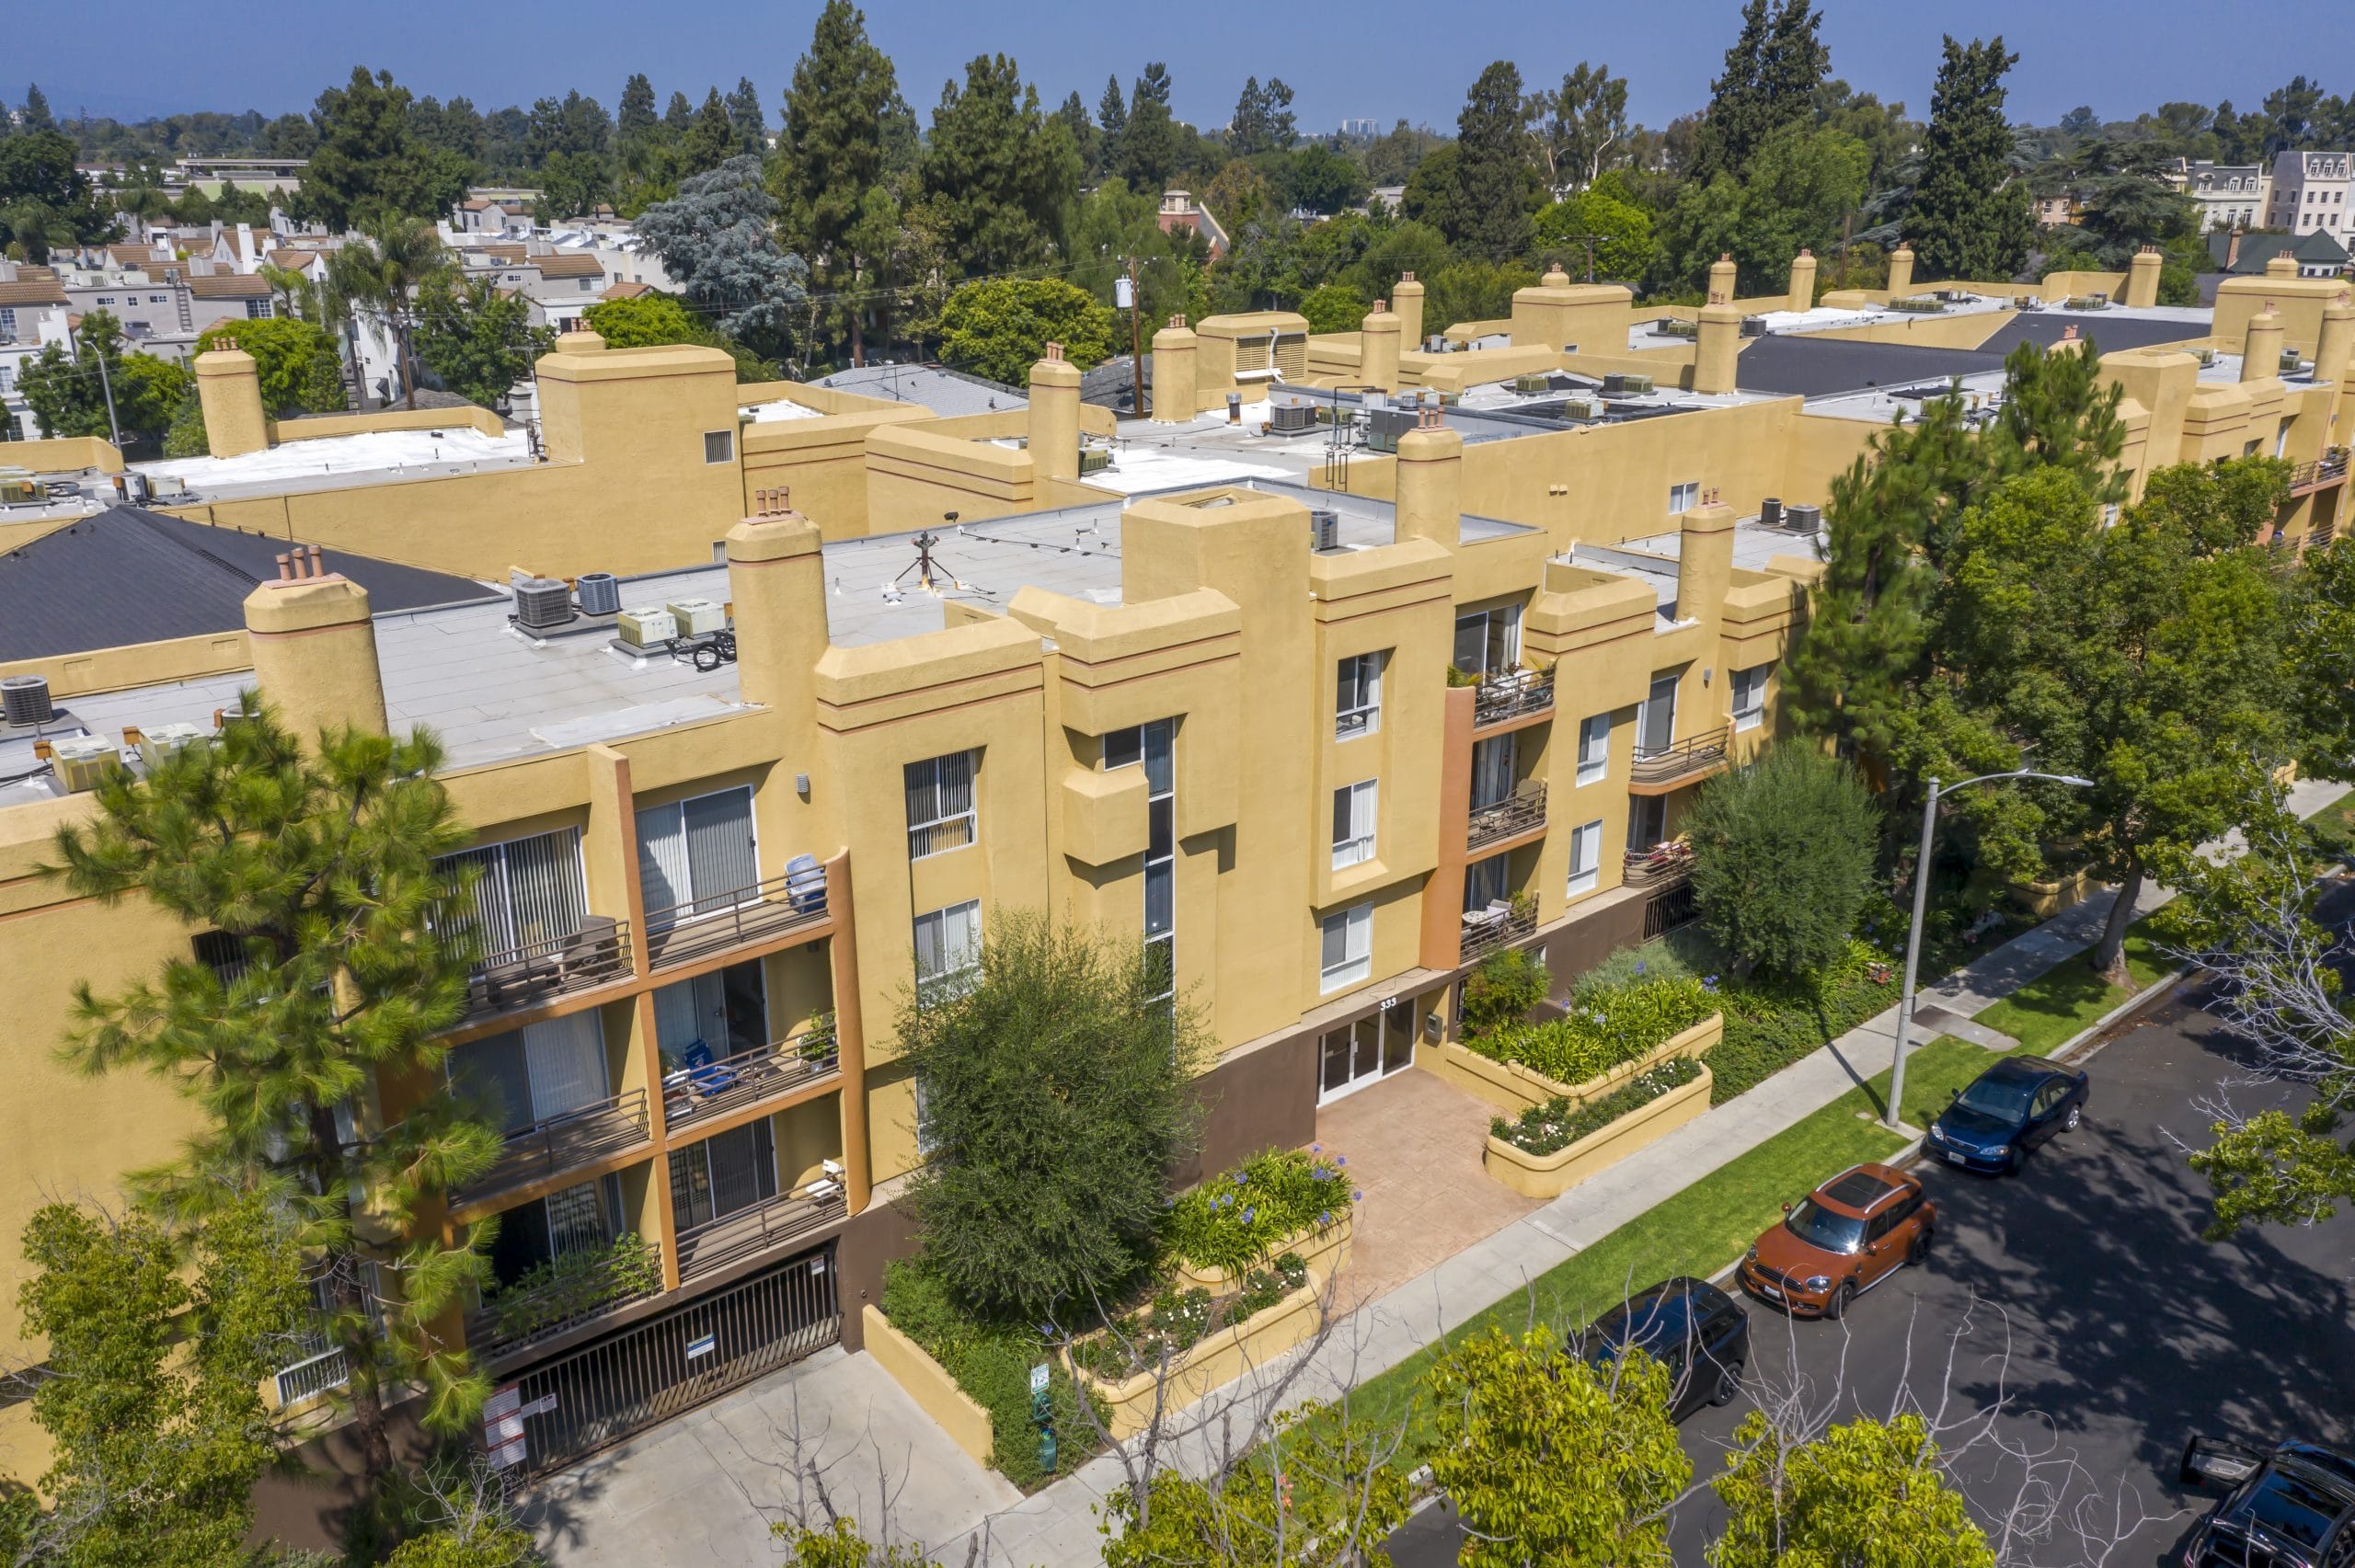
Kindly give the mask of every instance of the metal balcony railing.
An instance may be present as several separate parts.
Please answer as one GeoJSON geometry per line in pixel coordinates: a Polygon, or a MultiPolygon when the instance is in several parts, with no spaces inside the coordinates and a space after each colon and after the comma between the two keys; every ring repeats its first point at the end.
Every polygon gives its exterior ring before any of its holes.
{"type": "Polygon", "coordinates": [[[479,1356],[501,1356],[592,1322],[630,1304],[661,1294],[661,1253],[651,1242],[560,1258],[539,1282],[524,1288],[500,1290],[489,1296],[466,1319],[467,1346],[479,1356]]]}
{"type": "Polygon", "coordinates": [[[1660,784],[1705,774],[1725,764],[1729,727],[1720,726],[1660,748],[1636,747],[1630,775],[1630,783],[1660,784]]]}
{"type": "Polygon", "coordinates": [[[1689,847],[1680,842],[1662,843],[1649,850],[1626,852],[1622,887],[1637,890],[1656,890],[1680,885],[1689,880],[1693,856],[1689,847]]]}
{"type": "Polygon", "coordinates": [[[330,1345],[323,1333],[314,1329],[298,1332],[293,1349],[302,1357],[278,1369],[274,1375],[279,1408],[289,1409],[348,1382],[350,1369],[343,1348],[330,1345]]]}
{"type": "Polygon", "coordinates": [[[839,1055],[833,1036],[811,1035],[798,1039],[765,1045],[699,1066],[684,1068],[666,1075],[663,1082],[666,1126],[673,1129],[750,1105],[830,1077],[839,1071],[839,1055]]]}
{"type": "Polygon", "coordinates": [[[2347,448],[2335,448],[2319,459],[2294,464],[2290,475],[2289,490],[2292,497],[2309,493],[2344,478],[2349,472],[2349,455],[2347,448]]]}
{"type": "Polygon", "coordinates": [[[452,1198],[461,1204],[474,1204],[646,1141],[649,1137],[647,1093],[641,1088],[628,1091],[507,1133],[500,1160],[481,1175],[451,1192],[452,1198]]]}
{"type": "Polygon", "coordinates": [[[1473,807],[1467,820],[1466,851],[1476,851],[1487,845],[1543,826],[1545,818],[1546,785],[1543,781],[1528,781],[1520,785],[1512,795],[1499,802],[1473,807]]]}
{"type": "Polygon", "coordinates": [[[587,916],[577,932],[487,954],[474,963],[469,981],[467,1017],[471,1019],[531,1006],[631,975],[626,923],[608,916],[587,916]]]}
{"type": "Polygon", "coordinates": [[[1510,671],[1482,681],[1476,688],[1474,721],[1476,729],[1499,724],[1528,715],[1545,712],[1554,707],[1556,670],[1550,668],[1541,670],[1524,669],[1510,671]]]}
{"type": "Polygon", "coordinates": [[[1520,912],[1494,909],[1465,915],[1459,952],[1459,964],[1469,964],[1534,933],[1536,916],[1534,909],[1520,912]]]}
{"type": "Polygon", "coordinates": [[[672,967],[823,922],[828,912],[825,870],[808,857],[798,857],[799,862],[782,875],[751,886],[646,913],[649,963],[654,969],[672,967]]]}
{"type": "Polygon", "coordinates": [[[846,1214],[846,1200],[837,1185],[823,1196],[782,1195],[680,1232],[678,1240],[682,1280],[703,1276],[807,1234],[846,1214]]]}

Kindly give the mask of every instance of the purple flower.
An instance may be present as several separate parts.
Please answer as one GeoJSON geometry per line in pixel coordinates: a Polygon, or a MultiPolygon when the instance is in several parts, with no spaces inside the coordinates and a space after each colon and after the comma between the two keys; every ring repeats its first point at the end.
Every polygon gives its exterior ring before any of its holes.
{"type": "Polygon", "coordinates": [[[1247,1224],[1256,1221],[1256,1207],[1246,1207],[1244,1210],[1242,1216],[1243,1220],[1247,1224]]]}
{"type": "Polygon", "coordinates": [[[1645,974],[1648,968],[1646,961],[1638,960],[1634,964],[1634,972],[1639,975],[1645,974]]]}
{"type": "Polygon", "coordinates": [[[1322,1148],[1321,1143],[1312,1143],[1311,1153],[1321,1153],[1322,1148]]]}
{"type": "Polygon", "coordinates": [[[1329,1209],[1320,1214],[1319,1222],[1320,1226],[1327,1226],[1331,1223],[1332,1218],[1329,1209]]]}
{"type": "Polygon", "coordinates": [[[1347,1162],[1346,1156],[1337,1156],[1336,1161],[1337,1165],[1341,1166],[1346,1166],[1347,1162]]]}
{"type": "Polygon", "coordinates": [[[1362,1201],[1362,1194],[1361,1190],[1353,1190],[1351,1196],[1353,1202],[1362,1201]]]}
{"type": "Polygon", "coordinates": [[[1247,1172],[1237,1173],[1235,1178],[1235,1184],[1239,1186],[1247,1184],[1248,1178],[1247,1172]]]}

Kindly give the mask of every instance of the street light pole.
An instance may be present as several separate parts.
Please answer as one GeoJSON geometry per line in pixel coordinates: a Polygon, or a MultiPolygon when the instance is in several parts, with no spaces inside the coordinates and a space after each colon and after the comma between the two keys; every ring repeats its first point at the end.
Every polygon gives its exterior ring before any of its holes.
{"type": "Polygon", "coordinates": [[[2089,789],[2094,782],[2075,775],[2058,775],[2029,770],[2020,770],[1981,775],[1944,787],[1936,776],[1929,778],[1918,851],[1913,916],[1905,956],[1901,1000],[1895,1026],[1890,1088],[1883,1121],[1892,1128],[1902,1127],[1901,1112],[1905,1061],[1914,1006],[1921,936],[1924,920],[1937,802],[1947,795],[1975,784],[2034,779],[2089,789]]]}

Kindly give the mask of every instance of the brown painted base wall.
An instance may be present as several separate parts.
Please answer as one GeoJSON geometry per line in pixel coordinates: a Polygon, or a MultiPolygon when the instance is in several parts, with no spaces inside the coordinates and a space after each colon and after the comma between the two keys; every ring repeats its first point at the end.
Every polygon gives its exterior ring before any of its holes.
{"type": "Polygon", "coordinates": [[[916,1223],[902,1204],[879,1201],[849,1220],[838,1235],[835,1257],[837,1299],[841,1322],[841,1344],[853,1354],[865,1348],[863,1306],[880,1307],[885,1266],[890,1262],[914,1254],[916,1223]]]}
{"type": "MultiPolygon", "coordinates": [[[[344,1548],[347,1525],[365,1493],[361,1479],[363,1469],[349,1426],[336,1428],[295,1448],[280,1471],[264,1474],[253,1490],[257,1524],[248,1544],[262,1546],[273,1540],[290,1549],[339,1551],[344,1548]]],[[[417,1422],[419,1402],[412,1401],[387,1413],[389,1432],[396,1462],[408,1467],[421,1463],[431,1450],[429,1440],[417,1422]]]]}
{"type": "Polygon", "coordinates": [[[1197,1185],[1206,1173],[1215,1173],[1268,1150],[1294,1148],[1312,1142],[1315,1136],[1315,1085],[1316,1032],[1312,1029],[1224,1060],[1197,1082],[1205,1115],[1201,1153],[1172,1173],[1179,1188],[1197,1185]]]}
{"type": "Polygon", "coordinates": [[[1541,948],[1556,996],[1566,996],[1572,981],[1595,967],[1617,949],[1640,944],[1644,937],[1647,898],[1626,898],[1584,919],[1570,921],[1534,946],[1541,948]]]}

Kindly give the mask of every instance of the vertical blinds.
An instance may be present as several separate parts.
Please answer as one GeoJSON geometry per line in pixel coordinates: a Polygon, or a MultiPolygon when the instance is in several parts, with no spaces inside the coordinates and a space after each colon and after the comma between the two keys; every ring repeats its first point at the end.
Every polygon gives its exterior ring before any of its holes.
{"type": "Polygon", "coordinates": [[[478,960],[576,934],[587,916],[579,829],[563,830],[457,853],[444,858],[444,864],[471,864],[480,867],[472,915],[448,919],[447,930],[475,938],[478,960]]]}
{"type": "Polygon", "coordinates": [[[649,923],[664,923],[724,908],[752,897],[759,876],[750,788],[737,788],[638,811],[637,819],[641,886],[649,923]]]}

